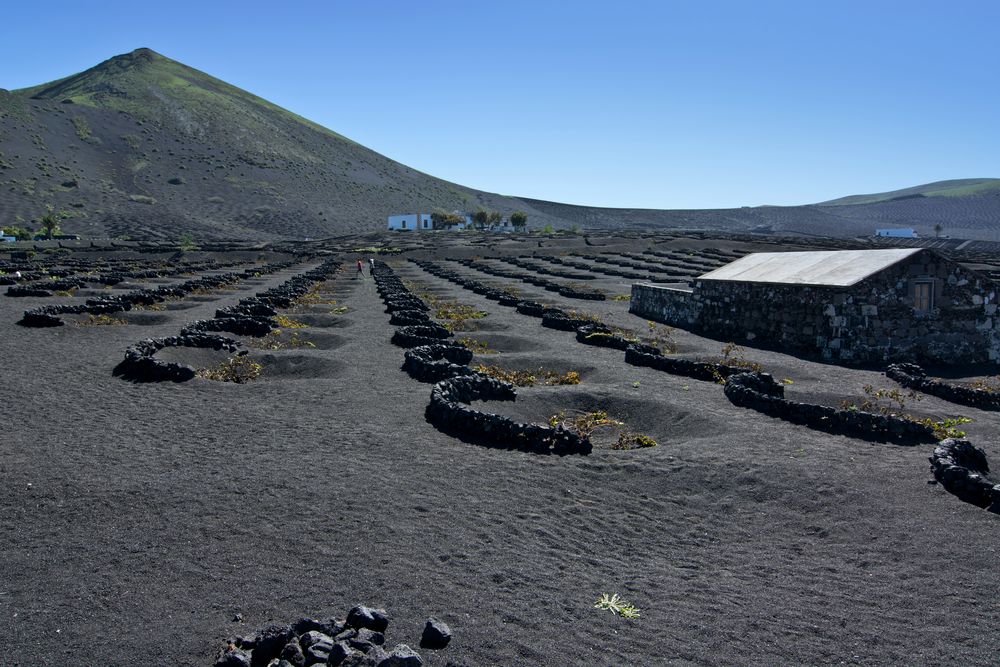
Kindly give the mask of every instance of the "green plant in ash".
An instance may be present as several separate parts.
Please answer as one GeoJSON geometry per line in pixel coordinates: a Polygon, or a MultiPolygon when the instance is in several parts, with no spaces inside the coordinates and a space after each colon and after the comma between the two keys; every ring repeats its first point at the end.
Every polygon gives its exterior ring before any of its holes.
{"type": "Polygon", "coordinates": [[[992,393],[1000,393],[1000,376],[993,377],[995,378],[982,379],[974,381],[969,384],[970,388],[992,393]]]}
{"type": "Polygon", "coordinates": [[[471,306],[454,301],[442,301],[438,300],[434,304],[436,319],[443,321],[443,326],[450,331],[473,331],[479,329],[475,321],[487,317],[487,312],[478,310],[471,306]]]}
{"type": "Polygon", "coordinates": [[[285,315],[279,314],[272,318],[280,328],[289,329],[297,329],[306,328],[308,325],[298,320],[296,320],[285,315]]]}
{"type": "Polygon", "coordinates": [[[594,608],[609,611],[614,614],[630,620],[634,620],[640,618],[640,610],[622,598],[617,593],[608,595],[606,592],[595,603],[594,608]]]}
{"type": "Polygon", "coordinates": [[[572,309],[565,312],[567,318],[572,319],[583,320],[600,324],[604,323],[599,315],[585,311],[572,309]]]}
{"type": "Polygon", "coordinates": [[[624,422],[611,417],[606,411],[592,411],[573,417],[567,417],[564,410],[548,418],[549,425],[554,428],[560,424],[582,436],[590,436],[598,427],[624,426],[624,422]]]}
{"type": "Polygon", "coordinates": [[[504,368],[499,366],[482,364],[475,366],[474,370],[489,377],[513,384],[519,387],[526,387],[533,386],[538,383],[540,378],[547,385],[572,385],[579,384],[581,380],[580,374],[575,371],[570,371],[564,374],[542,368],[535,371],[528,371],[504,368]]]}
{"type": "Polygon", "coordinates": [[[200,369],[196,372],[197,376],[209,380],[223,382],[230,382],[240,384],[248,382],[258,378],[262,374],[263,368],[261,364],[254,362],[245,356],[235,356],[211,368],[200,369]]]}
{"type": "Polygon", "coordinates": [[[489,347],[487,342],[469,337],[458,339],[457,341],[476,354],[485,355],[498,354],[499,352],[489,347]]]}
{"type": "Polygon", "coordinates": [[[272,350],[310,348],[316,348],[315,344],[301,338],[298,332],[294,331],[287,334],[283,329],[276,329],[261,338],[252,338],[245,344],[253,349],[272,350]]]}
{"type": "Polygon", "coordinates": [[[337,300],[329,298],[321,294],[319,284],[311,288],[304,294],[293,301],[293,304],[297,306],[320,305],[333,305],[337,304],[337,300]]]}
{"type": "Polygon", "coordinates": [[[631,301],[631,294],[622,294],[613,296],[611,300],[618,302],[631,301]]]}
{"type": "Polygon", "coordinates": [[[178,246],[180,250],[186,252],[199,250],[198,246],[195,242],[193,235],[189,233],[184,233],[180,238],[178,246]]]}
{"type": "Polygon", "coordinates": [[[673,337],[674,332],[674,328],[666,325],[659,325],[652,321],[647,321],[647,325],[648,329],[647,334],[650,340],[650,344],[659,349],[662,354],[671,354],[677,351],[677,344],[673,337]]]}
{"type": "Polygon", "coordinates": [[[614,450],[629,450],[641,448],[648,448],[658,446],[658,442],[650,436],[629,431],[620,433],[616,443],[610,447],[614,450]]]}
{"type": "MultiPolygon", "coordinates": [[[[753,362],[746,359],[744,349],[732,342],[731,342],[722,347],[722,357],[707,360],[713,363],[742,369],[748,372],[762,372],[764,369],[763,365],[757,362],[753,362]]],[[[727,381],[725,377],[717,370],[713,370],[714,380],[717,384],[725,385],[727,381]]]]}
{"type": "Polygon", "coordinates": [[[88,327],[93,326],[119,326],[129,324],[126,320],[120,318],[116,318],[106,314],[102,314],[96,315],[92,314],[88,314],[86,318],[75,321],[76,326],[88,327]]]}
{"type": "Polygon", "coordinates": [[[859,411],[895,417],[921,424],[931,429],[935,438],[941,440],[952,438],[963,438],[968,434],[957,427],[973,422],[972,419],[961,415],[937,420],[929,417],[919,418],[905,411],[907,400],[922,401],[922,396],[915,391],[911,390],[905,393],[898,388],[888,389],[876,389],[873,385],[867,384],[862,389],[867,398],[859,403],[846,398],[841,404],[841,409],[852,411],[859,411]]]}

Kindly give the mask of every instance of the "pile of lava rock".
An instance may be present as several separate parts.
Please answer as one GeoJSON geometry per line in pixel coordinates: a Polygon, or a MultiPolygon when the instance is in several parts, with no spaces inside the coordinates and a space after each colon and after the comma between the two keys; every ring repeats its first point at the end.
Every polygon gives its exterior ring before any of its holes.
{"type": "MultiPolygon", "coordinates": [[[[228,641],[215,663],[215,667],[311,667],[315,665],[337,667],[421,667],[424,659],[406,644],[397,644],[390,650],[385,649],[385,635],[390,619],[384,610],[359,605],[351,609],[345,619],[324,621],[304,617],[290,625],[270,624],[252,637],[236,637],[228,641]]],[[[452,637],[451,629],[445,623],[432,617],[425,622],[420,643],[421,649],[440,650],[448,645],[452,637]]]]}

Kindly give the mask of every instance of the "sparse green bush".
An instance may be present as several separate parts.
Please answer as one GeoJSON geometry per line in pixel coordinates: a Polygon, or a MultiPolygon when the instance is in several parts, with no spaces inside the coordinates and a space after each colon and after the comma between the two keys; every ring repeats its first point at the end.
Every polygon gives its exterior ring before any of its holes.
{"type": "Polygon", "coordinates": [[[76,326],[86,327],[93,326],[119,326],[129,324],[126,320],[120,318],[116,318],[106,314],[88,314],[84,319],[75,321],[76,326]]]}
{"type": "Polygon", "coordinates": [[[597,601],[594,606],[595,608],[610,611],[614,614],[630,620],[634,620],[640,618],[640,610],[620,597],[617,593],[611,595],[604,593],[597,601]]]}
{"type": "Polygon", "coordinates": [[[632,432],[622,432],[619,436],[618,440],[611,448],[615,450],[629,450],[633,449],[654,447],[658,446],[658,442],[654,439],[646,435],[632,432]]]}
{"type": "Polygon", "coordinates": [[[249,359],[245,356],[234,356],[212,368],[204,368],[197,371],[197,376],[211,381],[230,382],[241,384],[257,379],[262,373],[263,369],[262,365],[249,359]]]}
{"type": "Polygon", "coordinates": [[[457,341],[476,354],[485,355],[498,354],[498,351],[490,348],[487,342],[467,337],[457,341]]]}
{"type": "Polygon", "coordinates": [[[278,326],[282,328],[293,329],[298,329],[305,328],[309,326],[302,322],[289,317],[285,315],[280,314],[273,317],[273,319],[278,326]]]}

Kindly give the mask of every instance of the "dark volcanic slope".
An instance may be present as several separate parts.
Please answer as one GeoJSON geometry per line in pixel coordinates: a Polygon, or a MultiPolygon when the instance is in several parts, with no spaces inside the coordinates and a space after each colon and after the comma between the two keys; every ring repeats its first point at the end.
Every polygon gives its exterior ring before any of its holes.
{"type": "Polygon", "coordinates": [[[336,232],[379,229],[389,213],[417,210],[471,208],[481,205],[512,211],[520,202],[471,190],[413,170],[251,94],[144,48],[65,79],[29,89],[0,93],[0,223],[25,225],[44,214],[47,203],[74,215],[63,226],[66,231],[92,236],[176,237],[187,231],[198,237],[259,238],[321,236],[336,232]]]}
{"type": "Polygon", "coordinates": [[[778,232],[838,236],[870,235],[876,226],[909,226],[928,236],[939,223],[954,237],[997,240],[1000,228],[1000,191],[990,178],[947,182],[890,193],[850,197],[814,206],[692,210],[613,209],[575,206],[477,191],[418,172],[256,96],[147,49],[137,49],[65,79],[18,91],[0,90],[0,224],[35,228],[49,206],[70,216],[63,224],[64,231],[92,237],[177,238],[188,232],[196,238],[298,238],[381,230],[389,213],[492,207],[506,213],[525,210],[532,226],[609,228],[660,227],[703,230],[778,232]]]}

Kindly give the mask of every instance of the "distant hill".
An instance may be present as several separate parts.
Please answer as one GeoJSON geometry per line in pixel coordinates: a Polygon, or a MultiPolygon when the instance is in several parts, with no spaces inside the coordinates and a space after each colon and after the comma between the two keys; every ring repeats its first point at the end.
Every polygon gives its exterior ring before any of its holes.
{"type": "Polygon", "coordinates": [[[35,228],[49,207],[64,214],[63,231],[89,237],[176,238],[189,233],[197,239],[317,238],[341,233],[383,230],[386,216],[399,212],[470,210],[482,207],[503,211],[526,210],[531,228],[667,228],[840,236],[870,235],[876,226],[907,226],[929,236],[938,222],[954,237],[1000,240],[1000,179],[949,181],[878,195],[859,195],[811,206],[689,210],[618,209],[578,206],[479,191],[419,172],[248,92],[144,48],[112,58],[78,74],[27,89],[0,92],[0,224],[35,228]]]}
{"type": "Polygon", "coordinates": [[[984,178],[980,179],[962,179],[941,181],[894,191],[873,194],[848,196],[820,203],[819,206],[833,206],[866,204],[925,197],[963,197],[1000,196],[1000,179],[984,178]]]}
{"type": "Polygon", "coordinates": [[[184,232],[200,237],[309,237],[382,228],[387,214],[411,211],[474,209],[479,205],[511,211],[522,206],[520,202],[453,184],[414,170],[256,96],[145,48],[117,56],[81,73],[43,85],[10,92],[0,90],[0,153],[0,222],[11,224],[39,219],[48,204],[73,216],[62,225],[66,230],[92,236],[177,237],[184,232]]]}

